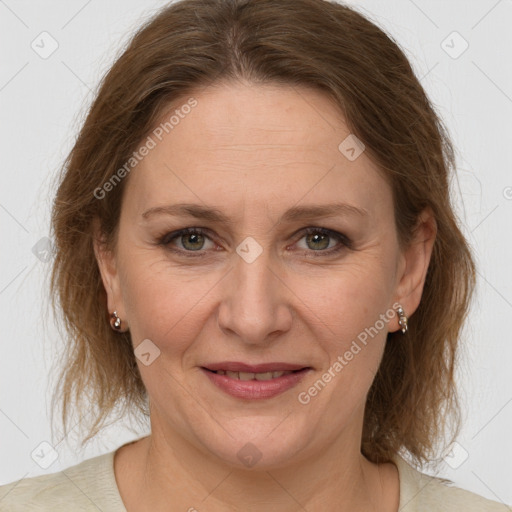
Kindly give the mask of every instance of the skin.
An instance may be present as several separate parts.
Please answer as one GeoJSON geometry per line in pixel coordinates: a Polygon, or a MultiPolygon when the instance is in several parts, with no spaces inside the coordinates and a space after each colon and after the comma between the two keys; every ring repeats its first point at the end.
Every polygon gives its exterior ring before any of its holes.
{"type": "Polygon", "coordinates": [[[161,354],[148,367],[137,361],[150,398],[151,435],[117,450],[114,467],[119,490],[128,511],[172,510],[259,511],[270,505],[275,512],[303,510],[398,511],[399,483],[395,464],[372,464],[360,452],[365,400],[383,354],[387,332],[399,330],[396,314],[306,406],[298,401],[298,394],[309,389],[349,348],[352,341],[398,301],[410,317],[419,304],[435,235],[435,222],[430,212],[422,212],[412,243],[405,249],[399,245],[395,224],[391,188],[364,151],[354,162],[346,158],[337,147],[351,132],[330,99],[314,89],[239,83],[219,83],[195,94],[198,104],[138,165],[126,182],[116,249],[110,253],[96,242],[96,254],[107,294],[109,311],[117,310],[125,330],[129,328],[135,348],[147,338],[159,348],[161,354]],[[313,368],[296,387],[272,398],[252,401],[231,397],[212,384],[199,367],[226,360],[253,363],[283,361],[313,368]],[[221,210],[232,222],[226,225],[216,221],[158,213],[142,217],[149,209],[179,203],[193,203],[221,210]],[[292,207],[329,204],[339,202],[364,210],[364,214],[344,211],[333,216],[282,220],[283,214],[292,207]],[[164,235],[190,226],[207,229],[204,245],[185,236],[174,239],[167,246],[158,243],[164,235]],[[309,226],[327,228],[351,239],[347,247],[331,236],[318,243],[302,231],[309,226]],[[249,264],[235,250],[248,235],[258,242],[263,252],[249,264]],[[261,459],[249,469],[236,455],[249,442],[261,452],[261,459]],[[327,255],[332,247],[342,250],[327,255]]]}

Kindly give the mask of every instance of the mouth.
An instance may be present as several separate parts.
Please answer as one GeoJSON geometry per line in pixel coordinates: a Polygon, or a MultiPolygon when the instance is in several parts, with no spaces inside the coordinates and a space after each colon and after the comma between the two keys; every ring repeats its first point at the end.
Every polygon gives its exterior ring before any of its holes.
{"type": "Polygon", "coordinates": [[[257,380],[258,381],[266,381],[270,380],[294,373],[294,371],[285,371],[263,372],[254,373],[250,372],[238,372],[232,371],[218,370],[212,373],[219,375],[225,375],[230,378],[245,381],[257,380]]]}
{"type": "Polygon", "coordinates": [[[237,398],[250,399],[259,399],[270,398],[290,389],[299,383],[308,372],[312,371],[312,367],[287,363],[269,363],[256,365],[234,362],[223,362],[201,367],[203,372],[215,386],[228,394],[237,398]]]}

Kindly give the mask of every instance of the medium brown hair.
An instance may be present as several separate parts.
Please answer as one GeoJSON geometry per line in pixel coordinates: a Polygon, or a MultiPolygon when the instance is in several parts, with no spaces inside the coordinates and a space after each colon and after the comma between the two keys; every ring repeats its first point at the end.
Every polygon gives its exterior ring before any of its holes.
{"type": "Polygon", "coordinates": [[[109,326],[106,297],[93,250],[93,224],[97,219],[109,248],[114,247],[126,177],[100,200],[92,192],[103,186],[130,157],[171,103],[215,82],[242,80],[252,83],[277,83],[293,87],[312,87],[324,93],[339,107],[351,132],[364,142],[367,153],[391,183],[399,242],[408,244],[421,210],[430,206],[437,222],[437,235],[420,306],[411,318],[407,334],[389,333],[380,368],[367,396],[361,451],[372,462],[385,462],[404,449],[419,463],[433,459],[438,441],[444,437],[448,417],[452,434],[460,429],[460,413],[454,381],[454,367],[460,333],[474,286],[474,266],[468,246],[458,226],[449,198],[449,177],[455,166],[454,151],[446,131],[403,52],[393,40],[368,19],[345,5],[319,0],[181,0],[166,7],[137,32],[123,53],[104,77],[75,144],[65,163],[53,209],[52,224],[56,253],[52,276],[52,292],[57,309],[62,311],[68,338],[62,373],[53,399],[61,404],[65,431],[72,407],[91,416],[81,424],[87,427],[87,442],[103,427],[106,417],[120,404],[121,413],[139,411],[148,416],[148,397],[138,370],[129,333],[115,333],[109,326]]]}

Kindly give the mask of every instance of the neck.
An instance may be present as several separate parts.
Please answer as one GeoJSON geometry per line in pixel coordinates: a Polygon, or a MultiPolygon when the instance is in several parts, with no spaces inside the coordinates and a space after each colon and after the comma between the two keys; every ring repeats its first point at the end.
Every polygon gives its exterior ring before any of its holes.
{"type": "Polygon", "coordinates": [[[186,510],[192,512],[206,508],[211,512],[224,512],[228,510],[260,511],[271,505],[273,512],[290,512],[300,510],[373,511],[398,510],[397,492],[390,491],[392,479],[396,478],[390,465],[383,471],[378,465],[371,463],[342,438],[330,445],[328,450],[313,457],[305,457],[290,466],[273,467],[260,470],[234,468],[215,457],[204,453],[178,435],[156,431],[149,436],[131,445],[131,456],[124,456],[125,465],[118,468],[122,472],[131,474],[130,484],[124,477],[125,486],[119,485],[128,512],[150,510],[154,511],[167,510],[170,502],[178,510],[186,510]]]}

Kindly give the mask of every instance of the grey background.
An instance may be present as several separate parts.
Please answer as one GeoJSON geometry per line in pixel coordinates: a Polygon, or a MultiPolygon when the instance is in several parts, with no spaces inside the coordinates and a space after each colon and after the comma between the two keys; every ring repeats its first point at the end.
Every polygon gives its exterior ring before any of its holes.
{"type": "MultiPolygon", "coordinates": [[[[2,321],[0,371],[0,485],[28,476],[58,471],[145,434],[118,424],[110,427],[83,451],[78,450],[73,434],[51,437],[48,400],[54,383],[48,374],[58,357],[58,345],[66,341],[58,333],[47,310],[47,296],[49,208],[54,191],[53,177],[70,149],[100,76],[106,71],[134,29],[164,3],[150,0],[89,0],[48,1],[0,0],[0,103],[1,115],[0,132],[1,156],[0,218],[2,249],[0,253],[0,313],[2,321]],[[55,44],[59,45],[51,55],[47,55],[55,44]],[[44,461],[38,465],[35,453],[44,461]]],[[[457,485],[497,501],[512,503],[512,439],[512,389],[509,365],[512,358],[511,320],[512,314],[512,169],[512,115],[512,0],[463,1],[389,0],[385,2],[360,0],[349,2],[390,33],[406,52],[429,95],[447,125],[458,152],[458,180],[452,184],[458,210],[466,234],[475,251],[478,267],[478,291],[463,341],[463,352],[458,376],[465,412],[464,428],[451,455],[442,462],[440,475],[451,479],[457,485]]]]}

